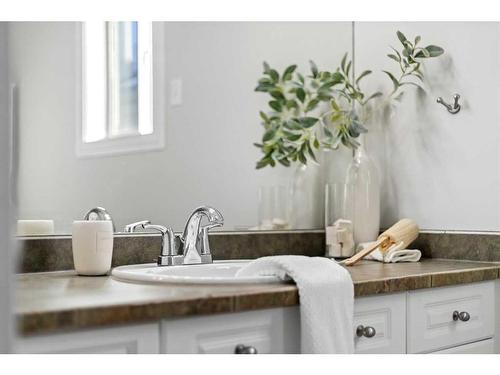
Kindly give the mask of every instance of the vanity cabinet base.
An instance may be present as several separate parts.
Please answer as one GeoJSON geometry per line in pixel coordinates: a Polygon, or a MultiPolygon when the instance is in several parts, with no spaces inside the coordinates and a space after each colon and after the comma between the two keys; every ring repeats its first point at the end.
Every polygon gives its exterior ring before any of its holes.
{"type": "MultiPolygon", "coordinates": [[[[490,353],[499,352],[495,348],[495,325],[500,329],[499,324],[495,324],[495,310],[499,304],[495,299],[495,281],[454,286],[356,298],[354,306],[353,337],[356,353],[364,354],[375,353],[432,353],[441,354],[490,353]]],[[[229,354],[237,352],[279,353],[300,353],[300,306],[235,313],[167,319],[154,323],[108,328],[103,328],[67,333],[21,338],[17,340],[16,352],[21,353],[154,353],[229,354]]]]}

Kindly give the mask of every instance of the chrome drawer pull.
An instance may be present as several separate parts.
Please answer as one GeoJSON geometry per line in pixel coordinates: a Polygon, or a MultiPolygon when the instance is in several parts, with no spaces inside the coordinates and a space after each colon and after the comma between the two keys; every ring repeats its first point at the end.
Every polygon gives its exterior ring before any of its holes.
{"type": "Polygon", "coordinates": [[[376,331],[374,327],[368,326],[364,327],[363,325],[359,325],[356,329],[356,333],[357,337],[361,337],[363,336],[367,338],[371,338],[375,336],[376,335],[376,331]]]}
{"type": "Polygon", "coordinates": [[[251,346],[246,346],[242,344],[240,344],[235,347],[234,354],[258,354],[257,350],[255,347],[251,346]]]}
{"type": "Polygon", "coordinates": [[[468,312],[462,311],[464,312],[459,312],[455,310],[453,313],[453,317],[452,315],[454,321],[458,321],[459,320],[465,322],[470,320],[470,315],[468,312]]]}

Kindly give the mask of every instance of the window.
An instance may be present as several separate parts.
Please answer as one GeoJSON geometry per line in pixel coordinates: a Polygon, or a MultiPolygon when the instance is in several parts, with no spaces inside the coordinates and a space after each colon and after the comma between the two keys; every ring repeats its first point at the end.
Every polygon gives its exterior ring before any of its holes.
{"type": "Polygon", "coordinates": [[[154,99],[153,74],[153,58],[155,54],[153,50],[153,26],[151,22],[86,22],[82,27],[80,36],[82,72],[81,81],[81,119],[77,135],[77,156],[94,156],[150,150],[162,148],[164,143],[162,127],[154,125],[153,103],[154,99]]]}

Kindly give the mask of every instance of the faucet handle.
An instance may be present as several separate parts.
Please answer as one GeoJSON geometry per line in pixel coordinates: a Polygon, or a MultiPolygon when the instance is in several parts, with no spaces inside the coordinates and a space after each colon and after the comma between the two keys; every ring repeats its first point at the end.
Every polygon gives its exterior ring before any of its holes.
{"type": "Polygon", "coordinates": [[[141,224],[144,230],[152,230],[160,232],[162,241],[161,252],[158,258],[158,264],[161,264],[163,258],[168,257],[172,257],[176,255],[175,240],[174,232],[171,228],[160,225],[152,224],[147,223],[141,224]],[[166,241],[165,236],[169,237],[166,241]]]}
{"type": "Polygon", "coordinates": [[[157,264],[162,266],[165,265],[175,265],[182,264],[182,256],[178,255],[177,254],[175,235],[172,229],[161,225],[151,224],[149,220],[141,221],[129,224],[125,228],[125,232],[130,233],[136,232],[137,228],[141,228],[145,230],[151,230],[159,232],[161,235],[161,249],[160,254],[158,257],[157,264]]]}
{"type": "Polygon", "coordinates": [[[145,225],[150,224],[150,221],[148,220],[144,220],[142,221],[141,221],[133,223],[126,225],[124,231],[127,233],[131,233],[135,232],[138,227],[140,227],[144,228],[145,225]]]}

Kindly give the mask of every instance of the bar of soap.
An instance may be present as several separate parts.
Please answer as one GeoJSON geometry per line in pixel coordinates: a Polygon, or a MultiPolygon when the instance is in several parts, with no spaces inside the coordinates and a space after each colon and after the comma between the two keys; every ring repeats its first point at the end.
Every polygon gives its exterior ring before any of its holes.
{"type": "Polygon", "coordinates": [[[45,235],[54,235],[54,220],[17,220],[17,234],[20,236],[45,235]]]}

